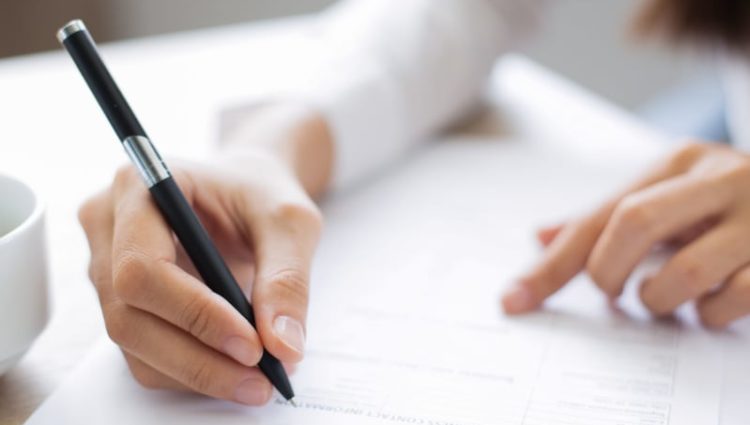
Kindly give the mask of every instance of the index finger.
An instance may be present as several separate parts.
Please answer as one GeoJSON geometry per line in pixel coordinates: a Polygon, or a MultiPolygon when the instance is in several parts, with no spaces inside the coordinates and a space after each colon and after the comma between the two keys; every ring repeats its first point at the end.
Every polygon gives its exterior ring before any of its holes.
{"type": "Polygon", "coordinates": [[[522,277],[512,289],[503,295],[502,304],[504,311],[509,314],[519,314],[536,308],[548,297],[557,291],[580,272],[585,266],[588,256],[604,227],[611,211],[611,207],[589,217],[566,225],[548,247],[545,251],[542,260],[533,267],[526,275],[522,277]]]}
{"type": "Polygon", "coordinates": [[[703,148],[696,145],[690,145],[680,150],[667,161],[660,163],[654,168],[606,203],[592,214],[580,220],[572,222],[564,227],[546,249],[541,260],[529,272],[519,279],[515,286],[503,295],[502,304],[504,311],[509,314],[519,314],[535,309],[547,298],[565,285],[584,268],[590,254],[618,203],[626,195],[683,172],[695,159],[703,148]]]}
{"type": "Polygon", "coordinates": [[[247,366],[255,365],[260,357],[261,349],[259,337],[248,321],[225,300],[213,292],[204,284],[176,265],[176,243],[171,230],[145,188],[134,188],[122,194],[116,207],[113,246],[113,289],[120,299],[129,305],[150,313],[184,330],[205,344],[247,366]]]}
{"type": "Polygon", "coordinates": [[[275,223],[268,223],[264,226],[259,226],[254,234],[258,265],[255,284],[252,297],[256,315],[257,329],[266,348],[282,361],[293,363],[300,361],[303,356],[306,333],[305,327],[309,297],[309,281],[311,262],[320,233],[321,219],[315,209],[300,205],[292,204],[284,207],[285,211],[275,223]]]}

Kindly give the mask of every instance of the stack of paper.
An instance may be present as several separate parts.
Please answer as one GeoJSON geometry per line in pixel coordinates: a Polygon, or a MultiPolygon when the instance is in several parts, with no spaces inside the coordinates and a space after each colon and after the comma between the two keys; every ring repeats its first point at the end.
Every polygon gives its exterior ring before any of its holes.
{"type": "Polygon", "coordinates": [[[696,326],[688,313],[673,323],[653,323],[629,290],[619,312],[612,309],[583,276],[554,298],[543,312],[519,318],[504,318],[497,303],[501,289],[539,254],[532,237],[535,226],[567,217],[609,192],[629,173],[583,164],[540,146],[507,139],[499,141],[473,139],[437,144],[358,192],[342,195],[326,204],[327,226],[314,274],[306,358],[292,378],[297,393],[298,409],[278,399],[263,408],[251,408],[198,396],[145,390],[133,381],[116,347],[105,341],[28,423],[111,424],[157,423],[202,424],[361,424],[380,423],[449,425],[508,424],[648,425],[718,424],[722,369],[721,340],[696,326]]]}

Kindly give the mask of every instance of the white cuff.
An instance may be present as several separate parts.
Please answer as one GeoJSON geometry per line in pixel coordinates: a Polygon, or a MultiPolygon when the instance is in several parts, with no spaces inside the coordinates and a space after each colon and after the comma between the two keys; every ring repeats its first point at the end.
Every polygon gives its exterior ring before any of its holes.
{"type": "Polygon", "coordinates": [[[348,60],[339,67],[333,66],[326,71],[332,74],[313,80],[315,85],[304,90],[303,96],[321,111],[326,118],[334,137],[335,149],[335,164],[333,176],[333,186],[338,189],[352,185],[356,181],[395,159],[403,150],[407,133],[405,125],[404,100],[395,81],[380,67],[373,61],[362,60],[358,61],[348,60]]]}

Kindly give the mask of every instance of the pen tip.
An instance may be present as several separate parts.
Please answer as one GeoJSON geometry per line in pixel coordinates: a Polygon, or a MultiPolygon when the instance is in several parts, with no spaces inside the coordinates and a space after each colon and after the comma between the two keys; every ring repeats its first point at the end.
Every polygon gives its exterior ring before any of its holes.
{"type": "Polygon", "coordinates": [[[294,399],[292,398],[287,401],[294,407],[297,408],[298,406],[294,399]]]}

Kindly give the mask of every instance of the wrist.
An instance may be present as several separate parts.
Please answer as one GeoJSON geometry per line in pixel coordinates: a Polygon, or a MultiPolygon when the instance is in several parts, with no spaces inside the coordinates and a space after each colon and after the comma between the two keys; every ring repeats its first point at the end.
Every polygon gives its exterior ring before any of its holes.
{"type": "Polygon", "coordinates": [[[334,156],[334,148],[333,137],[325,117],[313,107],[297,102],[275,102],[232,111],[223,114],[222,119],[220,143],[222,154],[229,155],[242,152],[254,151],[260,154],[272,155],[288,167],[297,178],[310,196],[317,197],[327,189],[332,172],[334,156]]]}

